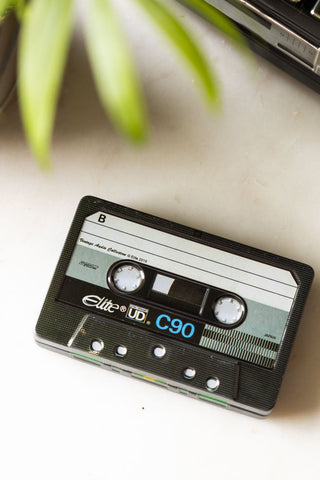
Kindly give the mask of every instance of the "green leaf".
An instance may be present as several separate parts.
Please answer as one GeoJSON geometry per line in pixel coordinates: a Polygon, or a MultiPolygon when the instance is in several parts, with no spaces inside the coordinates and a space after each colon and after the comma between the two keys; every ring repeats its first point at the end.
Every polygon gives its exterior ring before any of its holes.
{"type": "Polygon", "coordinates": [[[187,6],[202,16],[228,37],[235,45],[241,49],[247,50],[247,44],[243,36],[232,21],[222,13],[210,4],[205,1],[201,0],[179,0],[179,2],[187,6]]]}
{"type": "Polygon", "coordinates": [[[26,6],[20,36],[18,66],[18,89],[22,119],[27,137],[32,151],[42,166],[47,166],[49,162],[49,151],[57,102],[62,80],[72,29],[73,0],[34,0],[26,6]]]}
{"type": "Polygon", "coordinates": [[[14,8],[18,17],[20,16],[25,6],[25,0],[0,0],[0,22],[7,14],[9,10],[14,8]]]}
{"type": "Polygon", "coordinates": [[[26,6],[26,1],[28,0],[15,0],[15,12],[17,17],[19,21],[21,21],[23,16],[24,10],[26,6]]]}
{"type": "Polygon", "coordinates": [[[202,53],[190,34],[172,13],[163,5],[156,0],[135,0],[150,16],[159,28],[165,33],[167,37],[189,65],[198,78],[208,100],[210,104],[218,103],[219,93],[218,83],[216,78],[211,70],[202,53]]]}
{"type": "Polygon", "coordinates": [[[0,0],[0,19],[6,15],[8,9],[12,7],[16,2],[13,0],[0,0]]]}
{"type": "Polygon", "coordinates": [[[86,45],[98,92],[102,103],[116,127],[133,140],[140,140],[144,138],[146,133],[146,115],[140,85],[126,41],[116,15],[109,0],[90,0],[88,7],[88,13],[85,19],[86,45]]]}

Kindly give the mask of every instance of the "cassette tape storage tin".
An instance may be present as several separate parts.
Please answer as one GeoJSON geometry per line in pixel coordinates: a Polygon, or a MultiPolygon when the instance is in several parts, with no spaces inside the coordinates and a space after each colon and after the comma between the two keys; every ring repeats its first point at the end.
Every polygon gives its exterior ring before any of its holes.
{"type": "Polygon", "coordinates": [[[36,341],[55,350],[168,388],[218,405],[259,416],[270,414],[275,402],[313,276],[313,270],[309,266],[137,211],[92,197],[84,197],[80,203],[68,236],[36,327],[36,341]]]}

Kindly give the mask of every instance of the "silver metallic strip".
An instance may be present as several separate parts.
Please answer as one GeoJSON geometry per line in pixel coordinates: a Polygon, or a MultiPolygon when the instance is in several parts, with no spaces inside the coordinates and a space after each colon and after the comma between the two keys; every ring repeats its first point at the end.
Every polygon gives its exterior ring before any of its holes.
{"type": "Polygon", "coordinates": [[[199,313],[201,316],[204,310],[205,306],[205,305],[207,301],[208,295],[209,297],[210,290],[211,289],[207,288],[203,298],[199,313]]]}
{"type": "Polygon", "coordinates": [[[71,337],[68,342],[67,346],[70,347],[71,347],[75,339],[83,327],[83,326],[87,319],[89,315],[88,314],[84,316],[82,320],[78,325],[76,329],[71,337]]]}
{"type": "Polygon", "coordinates": [[[317,1],[317,2],[311,11],[311,14],[320,19],[320,0],[317,1]]]}
{"type": "MultiPolygon", "coordinates": [[[[320,76],[320,47],[312,44],[296,33],[262,12],[245,0],[234,0],[234,4],[229,3],[228,0],[204,0],[219,10],[237,23],[247,28],[271,45],[315,73],[320,76]]],[[[316,11],[315,16],[320,15],[320,0],[318,1],[314,9],[316,11]]]]}

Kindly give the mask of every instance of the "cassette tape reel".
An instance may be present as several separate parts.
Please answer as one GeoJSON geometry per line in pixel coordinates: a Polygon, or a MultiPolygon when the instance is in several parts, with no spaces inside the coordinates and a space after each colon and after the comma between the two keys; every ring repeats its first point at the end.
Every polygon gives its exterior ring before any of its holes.
{"type": "Polygon", "coordinates": [[[264,416],[270,413],[275,403],[289,355],[313,276],[313,270],[307,265],[242,245],[93,197],[85,197],[80,203],[36,327],[36,339],[40,344],[111,369],[122,372],[219,405],[258,416],[264,416]]]}

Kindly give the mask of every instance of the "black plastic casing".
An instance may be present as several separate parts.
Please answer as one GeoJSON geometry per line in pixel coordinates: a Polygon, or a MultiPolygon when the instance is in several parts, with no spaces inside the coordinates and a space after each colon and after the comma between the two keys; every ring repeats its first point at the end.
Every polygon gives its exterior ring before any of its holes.
{"type": "Polygon", "coordinates": [[[125,372],[158,379],[158,383],[168,386],[193,396],[210,400],[221,405],[257,416],[262,417],[270,413],[275,403],[313,277],[313,271],[310,266],[207,233],[106,201],[88,195],[81,200],[68,235],[36,327],[36,339],[40,344],[64,353],[83,356],[95,363],[95,357],[105,366],[119,369],[125,372]],[[57,298],[80,231],[85,218],[99,211],[105,212],[142,225],[243,257],[290,271],[298,284],[297,292],[289,317],[276,364],[273,369],[264,368],[198,347],[180,342],[113,319],[91,314],[80,308],[60,302],[57,298]],[[220,380],[220,387],[214,395],[209,395],[204,386],[206,379],[216,375],[220,380]],[[104,351],[97,358],[90,352],[90,341],[94,338],[102,339],[105,345],[104,351]],[[199,373],[192,381],[181,377],[183,367],[193,365],[199,373]],[[165,346],[167,354],[163,360],[155,359],[152,352],[157,343],[165,346]],[[71,349],[67,345],[80,323],[84,322],[85,335],[79,335],[71,349]],[[114,353],[114,345],[126,345],[130,354],[123,358],[117,358],[114,353]]]}

